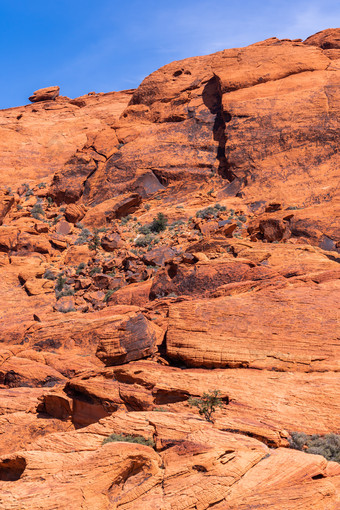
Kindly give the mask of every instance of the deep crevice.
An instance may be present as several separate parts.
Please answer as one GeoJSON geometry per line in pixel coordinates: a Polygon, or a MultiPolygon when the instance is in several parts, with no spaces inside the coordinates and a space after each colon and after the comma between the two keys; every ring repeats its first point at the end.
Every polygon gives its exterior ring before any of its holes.
{"type": "Polygon", "coordinates": [[[215,119],[213,129],[213,139],[218,142],[217,155],[216,157],[219,163],[218,170],[218,174],[224,179],[228,179],[231,183],[236,177],[226,156],[226,143],[227,139],[226,134],[226,123],[230,122],[231,118],[230,113],[223,110],[221,84],[220,79],[216,75],[210,79],[205,86],[202,95],[203,101],[211,113],[215,115],[215,119]]]}

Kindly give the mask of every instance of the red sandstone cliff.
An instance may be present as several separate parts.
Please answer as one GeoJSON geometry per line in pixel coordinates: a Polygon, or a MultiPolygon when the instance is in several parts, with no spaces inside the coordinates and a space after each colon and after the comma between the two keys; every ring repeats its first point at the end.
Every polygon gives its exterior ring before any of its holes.
{"type": "Polygon", "coordinates": [[[270,39],[253,45],[171,63],[149,75],[136,90],[88,95],[73,100],[59,95],[58,87],[33,93],[31,105],[0,111],[1,182],[0,197],[0,507],[6,509],[179,509],[272,509],[335,510],[340,507],[340,465],[319,456],[288,448],[290,433],[338,434],[340,425],[339,356],[340,249],[339,192],[340,29],[329,29],[302,41],[270,39]],[[216,413],[214,423],[207,423],[186,401],[213,389],[220,389],[223,406],[216,413]],[[124,442],[101,444],[111,433],[153,438],[156,448],[124,442]]]}

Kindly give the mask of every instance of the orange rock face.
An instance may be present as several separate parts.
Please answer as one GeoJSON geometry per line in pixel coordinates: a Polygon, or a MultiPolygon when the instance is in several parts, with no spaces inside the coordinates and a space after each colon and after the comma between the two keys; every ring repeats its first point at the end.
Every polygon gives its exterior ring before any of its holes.
{"type": "Polygon", "coordinates": [[[338,510],[340,503],[339,369],[340,233],[338,132],[340,103],[340,29],[327,29],[303,41],[270,39],[252,45],[170,63],[148,76],[136,90],[87,95],[75,99],[59,96],[59,87],[38,90],[31,97],[32,105],[0,111],[0,405],[0,508],[16,510],[116,509],[133,510],[247,509],[338,510]],[[209,416],[195,400],[218,389],[218,405],[209,416]],[[319,447],[311,447],[311,436],[318,435],[319,447]]]}

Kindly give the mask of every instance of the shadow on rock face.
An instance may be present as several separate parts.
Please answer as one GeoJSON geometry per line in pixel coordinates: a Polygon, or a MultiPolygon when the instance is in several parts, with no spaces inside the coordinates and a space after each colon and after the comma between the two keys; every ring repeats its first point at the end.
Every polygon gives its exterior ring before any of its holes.
{"type": "Polygon", "coordinates": [[[226,141],[226,123],[230,122],[232,116],[227,112],[223,112],[222,100],[222,96],[220,80],[217,76],[215,76],[209,80],[204,88],[202,95],[203,101],[212,114],[216,115],[213,130],[213,134],[214,140],[218,142],[217,157],[219,164],[218,172],[221,177],[227,179],[231,182],[237,177],[234,174],[231,169],[225,153],[226,141]]]}

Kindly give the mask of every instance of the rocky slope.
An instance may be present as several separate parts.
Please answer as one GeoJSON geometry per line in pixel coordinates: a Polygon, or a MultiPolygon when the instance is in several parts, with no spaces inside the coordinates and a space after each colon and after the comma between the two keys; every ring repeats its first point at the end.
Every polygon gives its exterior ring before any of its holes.
{"type": "Polygon", "coordinates": [[[0,507],[7,510],[104,509],[248,509],[252,508],[334,510],[340,507],[340,465],[324,456],[289,448],[296,432],[336,439],[340,429],[339,356],[340,249],[339,192],[340,29],[328,29],[303,41],[270,39],[250,46],[171,63],[149,75],[136,90],[89,95],[74,99],[60,96],[58,86],[33,93],[31,105],[0,111],[1,179],[0,200],[0,507]],[[222,403],[210,424],[187,401],[215,389],[220,391],[222,403]],[[110,434],[137,436],[152,440],[154,446],[119,441],[102,444],[110,434]]]}

